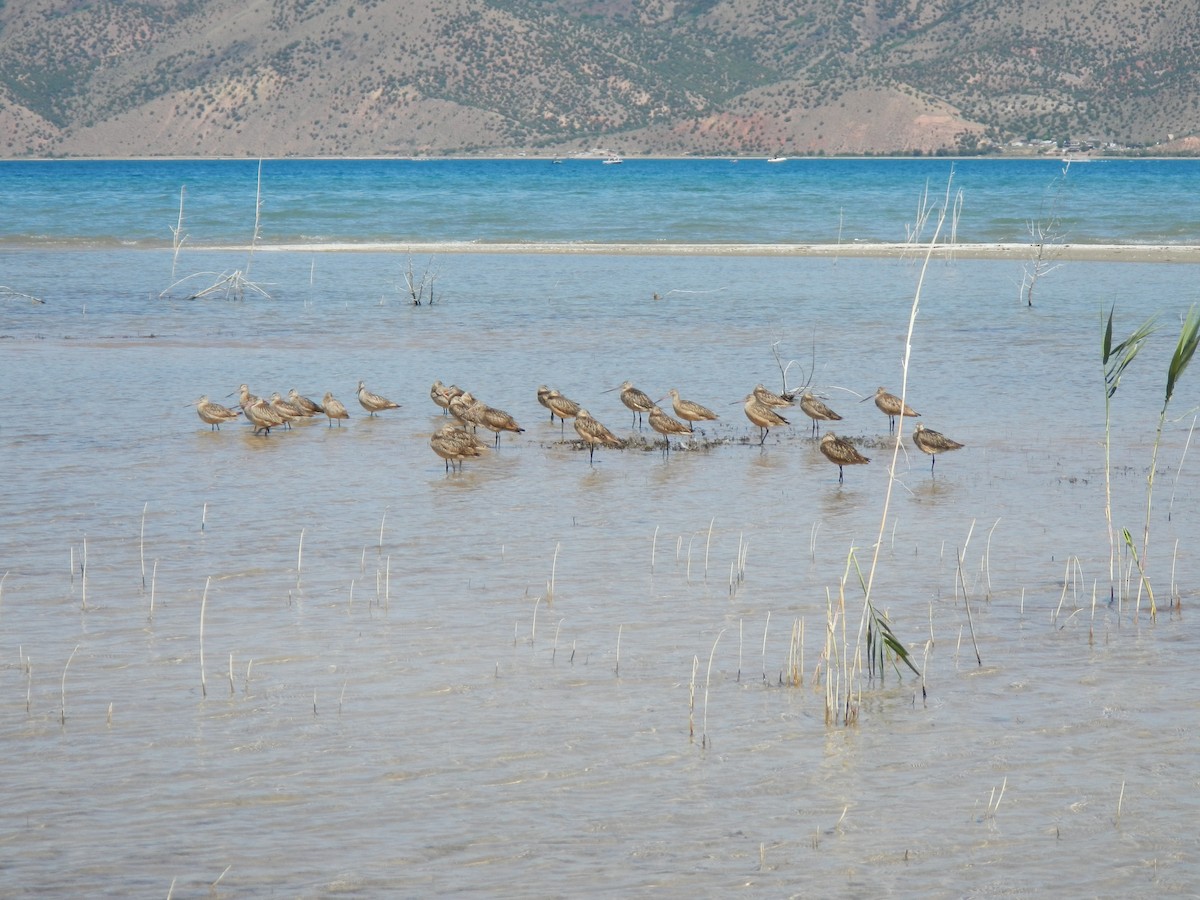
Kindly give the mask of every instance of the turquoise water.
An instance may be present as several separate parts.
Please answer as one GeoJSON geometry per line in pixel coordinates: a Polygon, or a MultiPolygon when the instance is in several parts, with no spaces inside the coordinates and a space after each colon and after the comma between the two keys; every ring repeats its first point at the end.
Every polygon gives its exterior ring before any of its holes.
{"type": "MultiPolygon", "coordinates": [[[[759,160],[628,160],[621,166],[604,166],[597,160],[568,159],[557,165],[547,160],[265,160],[261,168],[260,238],[264,243],[323,242],[583,242],[814,243],[904,241],[917,222],[921,194],[926,190],[938,203],[949,185],[963,196],[956,239],[966,242],[1028,242],[1030,222],[1053,222],[1061,240],[1083,243],[1200,243],[1200,160],[1100,160],[1065,164],[1059,160],[933,160],[795,159],[778,165],[759,160]]],[[[0,163],[0,245],[52,242],[170,247],[184,190],[184,232],[192,246],[248,241],[253,233],[260,164],[252,160],[194,161],[25,161],[0,163]]]]}
{"type": "MultiPolygon", "coordinates": [[[[760,256],[434,252],[409,261],[398,235],[436,241],[778,240],[785,227],[811,241],[836,236],[839,211],[878,240],[902,240],[926,186],[943,184],[949,162],[644,163],[267,162],[263,168],[262,240],[315,247],[249,255],[243,247],[253,223],[256,164],[241,162],[3,164],[9,215],[0,220],[0,370],[5,380],[0,503],[0,894],[7,896],[949,896],[982,895],[1195,896],[1199,889],[1195,666],[1200,488],[1193,436],[1200,372],[1182,378],[1162,435],[1147,562],[1161,612],[1151,622],[1127,553],[1118,555],[1117,602],[1110,602],[1099,316],[1115,302],[1120,335],[1154,314],[1162,325],[1124,377],[1112,404],[1112,515],[1142,549],[1147,471],[1179,318],[1200,298],[1196,265],[1065,261],[1041,275],[1033,309],[1021,300],[1022,260],[760,256]],[[828,723],[824,695],[838,655],[854,651],[863,602],[850,554],[865,569],[880,544],[873,597],[926,676],[924,687],[907,670],[864,681],[855,725],[828,723]],[[452,474],[428,445],[443,419],[427,393],[434,379],[457,383],[514,415],[526,430],[452,474]],[[191,405],[201,393],[222,401],[244,381],[257,393],[335,393],[351,410],[341,429],[316,421],[258,437],[241,421],[210,432],[191,405]],[[761,446],[740,402],[758,381],[780,389],[807,383],[845,418],[831,425],[872,458],[838,480],[796,407],[761,446]],[[721,416],[664,458],[611,390],[628,378],[657,398],[674,386],[721,416]],[[889,424],[867,397],[881,384],[898,391],[917,284],[908,398],[925,424],[967,444],[930,467],[905,422],[887,518],[889,424]],[[535,400],[543,382],[582,402],[631,446],[587,455],[535,400]],[[436,273],[436,303],[413,307],[403,291],[407,267],[436,273]],[[185,295],[239,269],[264,293],[185,295]],[[359,379],[402,407],[368,418],[353,395],[359,379]],[[188,239],[175,258],[169,237],[185,183],[188,239]],[[330,250],[329,246],[395,240],[393,252],[330,250]]],[[[1131,242],[1168,210],[1189,230],[1191,163],[1072,164],[1062,201],[1092,191],[1085,220],[1100,241],[1131,242]],[[1095,191],[1108,170],[1131,176],[1095,191]]],[[[982,161],[955,165],[964,196],[960,233],[1018,238],[1062,164],[982,161]]]]}

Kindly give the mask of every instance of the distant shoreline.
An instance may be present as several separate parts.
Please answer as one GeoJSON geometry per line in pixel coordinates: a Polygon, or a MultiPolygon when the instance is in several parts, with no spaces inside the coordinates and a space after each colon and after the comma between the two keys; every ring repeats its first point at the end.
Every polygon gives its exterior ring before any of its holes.
{"type": "MultiPolygon", "coordinates": [[[[794,244],[640,243],[629,242],[609,243],[564,242],[496,243],[450,241],[446,242],[354,242],[258,244],[254,252],[325,253],[334,252],[448,254],[525,254],[675,256],[813,257],[846,258],[918,258],[931,251],[928,244],[887,243],[794,244]]],[[[1200,245],[1046,244],[1042,255],[1044,260],[1071,261],[1167,263],[1200,264],[1200,245]]],[[[1035,253],[1035,245],[1011,243],[942,243],[932,247],[933,258],[994,259],[1028,260],[1035,253]]],[[[248,252],[249,245],[190,246],[191,251],[248,252]]]]}

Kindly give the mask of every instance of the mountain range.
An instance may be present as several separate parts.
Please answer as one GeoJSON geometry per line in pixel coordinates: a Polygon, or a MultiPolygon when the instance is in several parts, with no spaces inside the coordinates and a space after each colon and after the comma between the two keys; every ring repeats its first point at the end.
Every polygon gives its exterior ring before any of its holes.
{"type": "Polygon", "coordinates": [[[1200,148],[1200,15],[1194,2],[1123,0],[134,0],[0,0],[0,156],[312,156],[573,154],[748,155],[974,153],[1039,142],[1121,148],[1126,152],[1189,153],[1200,148]]]}

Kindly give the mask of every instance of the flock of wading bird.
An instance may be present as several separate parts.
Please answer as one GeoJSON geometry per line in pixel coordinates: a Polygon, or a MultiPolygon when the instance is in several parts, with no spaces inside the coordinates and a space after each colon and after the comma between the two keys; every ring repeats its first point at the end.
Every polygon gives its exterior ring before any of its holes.
{"type": "MultiPolygon", "coordinates": [[[[510,413],[487,405],[456,385],[446,386],[439,380],[434,382],[429,393],[434,403],[455,420],[439,428],[430,438],[431,449],[444,460],[447,471],[486,452],[490,447],[475,434],[480,426],[494,433],[493,447],[498,447],[501,432],[524,432],[510,413]]],[[[213,429],[242,415],[254,426],[254,434],[269,434],[272,427],[290,428],[293,421],[325,415],[330,426],[350,417],[344,405],[327,391],[319,404],[291,390],[285,400],[277,392],[267,400],[252,394],[244,383],[238,389],[240,411],[231,409],[202,396],[195,402],[199,417],[213,429]]],[[[622,402],[633,414],[633,425],[640,428],[645,416],[653,430],[664,436],[663,454],[669,453],[671,437],[694,436],[695,423],[719,419],[715,411],[683,397],[673,388],[657,402],[628,381],[603,393],[618,391],[622,402]],[[667,414],[657,404],[669,396],[677,419],[667,414]]],[[[821,421],[839,421],[843,418],[809,391],[794,391],[777,394],[758,384],[743,400],[745,416],[761,430],[760,447],[773,427],[791,424],[777,410],[797,405],[811,419],[813,434],[819,434],[821,421]]],[[[577,402],[542,384],[537,390],[537,401],[549,411],[551,424],[557,416],[563,429],[568,418],[589,451],[589,462],[593,462],[596,446],[621,448],[625,443],[577,402]]],[[[870,461],[847,439],[828,432],[819,441],[820,452],[839,468],[839,484],[843,481],[843,466],[865,464],[870,461]]],[[[912,437],[917,448],[931,456],[931,474],[936,463],[936,454],[961,449],[964,445],[918,423],[912,437]]],[[[889,428],[894,430],[896,417],[917,417],[921,415],[880,386],[873,396],[876,406],[889,418],[889,428]]],[[[367,390],[363,381],[358,381],[357,398],[371,417],[385,410],[399,408],[399,404],[367,390]]]]}

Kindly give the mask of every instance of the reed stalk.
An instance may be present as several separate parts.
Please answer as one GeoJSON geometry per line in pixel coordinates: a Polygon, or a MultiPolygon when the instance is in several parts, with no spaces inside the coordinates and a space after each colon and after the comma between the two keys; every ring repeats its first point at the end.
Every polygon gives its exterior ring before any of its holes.
{"type": "Polygon", "coordinates": [[[696,677],[698,669],[698,655],[694,655],[691,679],[689,689],[689,711],[688,715],[689,727],[689,739],[694,741],[694,719],[695,705],[696,683],[696,677]]]}
{"type": "Polygon", "coordinates": [[[144,591],[146,587],[146,579],[145,564],[144,547],[145,543],[144,539],[146,514],[148,507],[148,502],[144,504],[141,520],[139,547],[139,552],[141,572],[142,590],[144,591]]]}
{"type": "Polygon", "coordinates": [[[305,529],[302,528],[299,539],[297,554],[296,579],[296,585],[298,589],[301,581],[302,564],[303,544],[305,529]]]}
{"type": "Polygon", "coordinates": [[[561,542],[557,542],[554,554],[552,560],[552,567],[550,579],[547,586],[547,600],[548,604],[552,604],[555,596],[556,576],[556,570],[557,560],[561,546],[561,542]]]}
{"type": "Polygon", "coordinates": [[[706,748],[710,745],[707,739],[707,721],[708,705],[713,661],[717,647],[721,638],[725,632],[723,628],[718,634],[713,644],[710,654],[706,676],[702,725],[702,739],[701,746],[706,748]]]}
{"type": "Polygon", "coordinates": [[[990,548],[993,534],[1000,521],[999,517],[989,530],[987,540],[985,546],[983,565],[987,590],[985,598],[988,603],[992,598],[992,585],[990,577],[990,548]]]}
{"type": "Polygon", "coordinates": [[[621,639],[623,631],[623,623],[619,627],[616,648],[616,656],[614,674],[619,676],[620,656],[621,639]]]}
{"type": "Polygon", "coordinates": [[[206,518],[208,502],[203,503],[202,511],[201,530],[202,534],[205,530],[206,524],[206,518]]]}
{"type": "Polygon", "coordinates": [[[1111,453],[1111,402],[1120,384],[1121,377],[1156,329],[1155,317],[1148,319],[1123,340],[1113,345],[1113,320],[1115,313],[1115,303],[1110,309],[1102,331],[1101,359],[1105,390],[1105,439],[1104,443],[1105,475],[1105,511],[1110,550],[1109,565],[1110,599],[1115,599],[1117,544],[1114,530],[1112,508],[1111,453]]]}
{"type": "MultiPolygon", "coordinates": [[[[892,496],[897,479],[896,475],[902,444],[905,416],[900,416],[897,424],[892,452],[887,471],[887,479],[877,538],[874,544],[871,563],[864,585],[864,598],[856,645],[861,647],[872,622],[881,622],[873,607],[873,588],[890,512],[892,496]]],[[[933,233],[926,248],[911,306],[906,333],[902,363],[900,397],[902,405],[906,403],[908,381],[912,357],[912,341],[925,280],[937,241],[944,225],[950,203],[950,194],[953,175],[953,171],[947,181],[944,201],[939,209],[933,233]]],[[[902,646],[888,630],[884,642],[894,650],[904,650],[902,646]]],[[[905,650],[901,657],[916,672],[915,666],[905,650]]],[[[925,213],[921,220],[922,226],[929,213],[925,213]]],[[[926,201],[922,198],[922,210],[926,201]]]]}
{"type": "Polygon", "coordinates": [[[960,553],[958,557],[958,573],[962,585],[964,600],[964,604],[967,614],[970,635],[978,666],[982,666],[981,657],[976,638],[973,622],[973,618],[966,586],[962,571],[962,557],[960,553]]]}
{"type": "Polygon", "coordinates": [[[1160,412],[1152,453],[1150,469],[1147,477],[1146,510],[1142,549],[1138,562],[1140,578],[1138,595],[1140,600],[1142,585],[1146,587],[1150,602],[1150,615],[1153,620],[1156,610],[1146,573],[1152,506],[1152,497],[1156,473],[1157,459],[1168,408],[1176,387],[1189,366],[1200,344],[1200,307],[1193,304],[1183,322],[1179,338],[1168,369],[1163,405],[1160,412]]]}
{"type": "Polygon", "coordinates": [[[657,538],[659,530],[659,526],[656,525],[652,541],[651,570],[650,569],[652,575],[654,574],[656,553],[657,538]]]}
{"type": "Polygon", "coordinates": [[[66,699],[65,686],[68,669],[71,662],[80,645],[76,645],[64,666],[60,689],[60,697],[61,701],[60,710],[60,725],[65,726],[65,701],[66,699]]]}
{"type": "Polygon", "coordinates": [[[155,558],[153,565],[151,577],[149,612],[149,617],[153,620],[155,601],[157,565],[159,561],[155,558]]]}
{"type": "Polygon", "coordinates": [[[767,682],[766,665],[766,652],[769,627],[771,612],[768,610],[764,626],[762,646],[762,676],[764,684],[767,682]]]}
{"type": "Polygon", "coordinates": [[[709,556],[713,527],[715,523],[715,516],[710,521],[706,541],[704,563],[704,578],[707,579],[709,556]]]}
{"type": "Polygon", "coordinates": [[[802,683],[803,668],[801,663],[802,627],[802,619],[795,619],[793,623],[789,644],[786,666],[786,673],[785,682],[792,687],[799,687],[802,683]]]}
{"type": "Polygon", "coordinates": [[[1168,512],[1167,519],[1171,522],[1175,496],[1177,491],[1179,480],[1183,470],[1183,465],[1193,437],[1197,422],[1200,417],[1193,416],[1192,424],[1189,429],[1187,438],[1176,469],[1176,474],[1170,500],[1168,506],[1168,512]]]}
{"type": "Polygon", "coordinates": [[[212,576],[207,576],[205,586],[202,596],[200,615],[199,638],[199,656],[200,674],[202,690],[202,697],[207,698],[204,659],[204,625],[207,595],[212,576]]]}
{"type": "Polygon", "coordinates": [[[81,603],[83,611],[87,611],[87,539],[85,534],[83,541],[81,568],[81,603]]]}
{"type": "Polygon", "coordinates": [[[186,186],[181,186],[179,209],[176,225],[170,229],[172,233],[173,247],[171,277],[174,281],[176,275],[178,256],[187,237],[183,232],[184,206],[186,186]]]}

